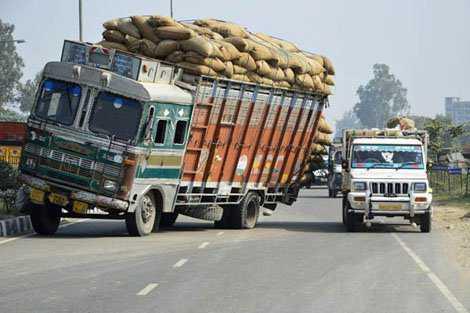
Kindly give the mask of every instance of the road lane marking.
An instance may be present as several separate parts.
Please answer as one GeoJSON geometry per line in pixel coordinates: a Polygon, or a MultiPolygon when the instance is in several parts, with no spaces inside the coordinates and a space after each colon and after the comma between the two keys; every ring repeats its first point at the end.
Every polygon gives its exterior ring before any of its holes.
{"type": "Polygon", "coordinates": [[[470,313],[457,298],[453,294],[445,284],[439,278],[421,259],[418,255],[401,240],[395,233],[391,235],[397,240],[400,245],[414,261],[422,271],[426,273],[428,277],[434,284],[437,288],[451,304],[458,313],[470,313]]]}
{"type": "Polygon", "coordinates": [[[224,234],[224,233],[225,232],[221,231],[217,233],[217,236],[220,236],[224,234]]]}
{"type": "Polygon", "coordinates": [[[211,243],[207,242],[203,242],[203,243],[199,245],[198,249],[203,249],[209,245],[211,243]]]}
{"type": "Polygon", "coordinates": [[[146,286],[146,287],[139,291],[136,295],[139,296],[144,296],[148,295],[151,291],[158,287],[160,285],[157,283],[151,283],[146,286]]]}
{"type": "MultiPolygon", "coordinates": [[[[0,245],[23,238],[26,238],[37,234],[34,232],[31,233],[13,237],[11,238],[0,241],[0,245]]],[[[65,224],[59,226],[59,230],[61,228],[69,227],[67,226],[73,225],[84,221],[87,219],[80,219],[82,220],[73,221],[69,223],[65,224]]]]}
{"type": "Polygon", "coordinates": [[[189,259],[181,259],[173,265],[173,268],[178,268],[183,266],[188,260],[189,259]]]}

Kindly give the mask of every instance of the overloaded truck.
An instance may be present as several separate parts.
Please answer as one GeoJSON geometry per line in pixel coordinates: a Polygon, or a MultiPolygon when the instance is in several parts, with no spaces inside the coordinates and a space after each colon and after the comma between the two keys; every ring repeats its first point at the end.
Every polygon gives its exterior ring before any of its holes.
{"type": "Polygon", "coordinates": [[[343,174],[342,190],[343,194],[343,222],[348,231],[357,231],[364,223],[369,226],[375,217],[402,217],[412,223],[418,224],[422,232],[430,232],[431,228],[432,206],[432,193],[427,174],[427,168],[432,165],[427,163],[427,154],[428,136],[427,132],[414,129],[405,130],[397,129],[385,129],[355,130],[343,130],[342,162],[343,174]]]}
{"type": "Polygon", "coordinates": [[[6,122],[0,122],[0,161],[6,162],[11,166],[17,168],[20,160],[22,147],[26,137],[26,124],[22,122],[6,122]]]}
{"type": "Polygon", "coordinates": [[[64,41],[61,62],[49,62],[44,68],[41,81],[28,123],[27,139],[21,159],[19,180],[29,187],[23,189],[30,200],[28,207],[34,229],[40,234],[54,234],[62,217],[124,219],[130,234],[141,236],[157,230],[159,225],[172,225],[179,214],[214,221],[216,227],[243,228],[254,228],[262,207],[272,212],[278,203],[292,204],[296,199],[309,158],[310,148],[315,139],[320,116],[327,103],[327,95],[311,91],[274,87],[224,78],[193,75],[173,64],[131,53],[82,42],[64,41]]]}

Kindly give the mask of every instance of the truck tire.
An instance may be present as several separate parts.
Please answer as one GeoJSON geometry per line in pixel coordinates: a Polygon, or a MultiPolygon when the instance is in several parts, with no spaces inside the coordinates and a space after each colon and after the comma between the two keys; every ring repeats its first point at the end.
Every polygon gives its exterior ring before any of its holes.
{"type": "Polygon", "coordinates": [[[347,200],[343,201],[343,223],[346,227],[347,232],[356,232],[360,227],[362,223],[363,218],[363,214],[354,213],[352,212],[348,212],[349,208],[349,203],[347,200]]]}
{"type": "Polygon", "coordinates": [[[177,219],[178,215],[178,213],[171,212],[173,213],[162,213],[161,216],[160,223],[160,227],[168,227],[173,226],[177,219]]]}
{"type": "Polygon", "coordinates": [[[231,211],[231,215],[230,219],[232,228],[237,229],[251,229],[255,227],[259,217],[260,206],[259,199],[259,195],[254,192],[249,192],[246,196],[244,200],[231,211]]]}
{"type": "Polygon", "coordinates": [[[42,235],[51,235],[55,234],[58,229],[60,222],[61,218],[60,214],[61,212],[61,208],[53,205],[32,205],[31,210],[30,217],[32,226],[35,232],[42,235]]]}
{"type": "Polygon", "coordinates": [[[218,229],[227,229],[232,227],[232,220],[231,222],[232,215],[232,211],[236,209],[234,205],[228,205],[223,207],[223,214],[221,219],[217,221],[214,221],[214,227],[218,229]]]}
{"type": "Polygon", "coordinates": [[[427,212],[422,216],[421,220],[420,227],[421,232],[425,233],[429,233],[431,231],[432,227],[432,223],[431,212],[427,212]]]}
{"type": "Polygon", "coordinates": [[[135,212],[131,213],[127,213],[125,219],[128,232],[131,236],[145,236],[149,235],[153,231],[158,231],[159,222],[161,217],[161,213],[157,210],[153,193],[149,192],[143,196],[139,204],[136,208],[135,212]]]}

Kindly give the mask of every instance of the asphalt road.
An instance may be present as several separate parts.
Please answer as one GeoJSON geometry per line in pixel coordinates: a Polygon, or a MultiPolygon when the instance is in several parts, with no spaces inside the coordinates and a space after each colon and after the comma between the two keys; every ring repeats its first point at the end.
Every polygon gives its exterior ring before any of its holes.
{"type": "Polygon", "coordinates": [[[327,190],[306,190],[292,207],[280,206],[272,217],[262,217],[258,227],[248,231],[212,229],[212,224],[186,218],[179,218],[174,228],[143,238],[127,237],[123,221],[85,221],[62,228],[55,237],[30,236],[3,243],[0,238],[0,312],[134,312],[192,312],[283,312],[470,312],[470,270],[459,267],[453,249],[438,231],[424,235],[410,225],[377,225],[362,233],[345,233],[340,220],[340,199],[327,199],[327,190]]]}

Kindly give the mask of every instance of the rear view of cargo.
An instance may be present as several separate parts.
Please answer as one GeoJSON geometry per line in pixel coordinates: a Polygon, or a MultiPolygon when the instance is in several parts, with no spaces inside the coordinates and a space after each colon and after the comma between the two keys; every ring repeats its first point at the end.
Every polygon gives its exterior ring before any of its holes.
{"type": "Polygon", "coordinates": [[[334,68],[326,57],[303,52],[289,42],[260,34],[254,34],[235,24],[212,20],[199,20],[192,23],[179,23],[170,18],[158,16],[135,16],[131,18],[113,20],[105,23],[104,41],[97,44],[65,41],[61,62],[50,62],[45,66],[36,101],[28,122],[29,134],[20,166],[20,179],[31,188],[29,209],[35,231],[44,234],[54,234],[62,217],[112,218],[125,220],[129,234],[142,236],[174,223],[179,214],[214,221],[216,227],[254,228],[261,212],[272,214],[278,203],[293,204],[302,185],[310,184],[312,167],[318,160],[318,152],[331,142],[329,137],[332,131],[322,113],[327,106],[333,80],[334,68]]]}

